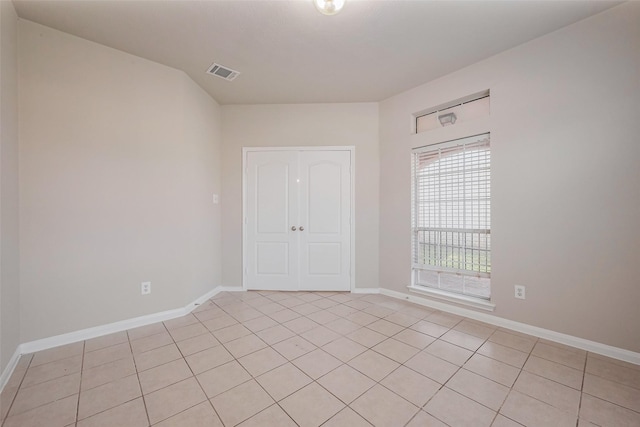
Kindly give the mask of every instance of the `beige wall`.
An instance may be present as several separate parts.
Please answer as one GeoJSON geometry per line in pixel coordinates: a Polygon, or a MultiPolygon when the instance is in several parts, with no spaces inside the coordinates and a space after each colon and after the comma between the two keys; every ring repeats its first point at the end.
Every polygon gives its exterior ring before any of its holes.
{"type": "Polygon", "coordinates": [[[260,105],[222,106],[223,130],[223,196],[221,200],[223,220],[223,283],[227,286],[242,286],[242,147],[319,146],[355,146],[355,260],[356,288],[376,288],[378,284],[378,271],[376,266],[378,261],[379,158],[378,147],[378,106],[375,102],[349,104],[260,105]]]}
{"type": "Polygon", "coordinates": [[[410,114],[482,90],[491,89],[491,121],[471,123],[456,131],[443,129],[435,137],[447,138],[489,127],[492,133],[492,259],[492,290],[497,316],[639,352],[640,250],[640,120],[640,3],[630,2],[387,100],[380,104],[381,177],[380,224],[380,278],[382,287],[405,293],[410,280],[410,148],[424,144],[429,137],[410,137],[410,114]],[[526,285],[527,300],[515,300],[513,285],[526,285]]]}
{"type": "Polygon", "coordinates": [[[213,194],[221,195],[222,189],[222,136],[221,115],[220,106],[199,86],[189,78],[183,76],[184,101],[182,111],[184,121],[180,146],[188,152],[188,161],[184,164],[182,190],[190,193],[184,206],[176,205],[182,217],[173,226],[188,234],[190,252],[180,257],[179,262],[184,263],[189,272],[179,283],[189,283],[188,303],[212,290],[214,286],[222,284],[221,250],[222,246],[221,229],[221,215],[220,204],[213,205],[213,194]]]}
{"type": "Polygon", "coordinates": [[[19,344],[19,239],[18,226],[19,222],[18,161],[18,109],[17,36],[17,17],[11,1],[0,1],[0,101],[1,105],[0,114],[0,235],[1,246],[0,255],[0,372],[3,371],[19,344]]]}
{"type": "Polygon", "coordinates": [[[26,21],[20,21],[20,128],[21,336],[23,342],[180,307],[218,285],[220,275],[219,246],[220,210],[212,201],[212,194],[220,191],[220,137],[219,106],[182,72],[26,21]],[[139,284],[144,281],[152,281],[152,294],[141,297],[139,284]]]}

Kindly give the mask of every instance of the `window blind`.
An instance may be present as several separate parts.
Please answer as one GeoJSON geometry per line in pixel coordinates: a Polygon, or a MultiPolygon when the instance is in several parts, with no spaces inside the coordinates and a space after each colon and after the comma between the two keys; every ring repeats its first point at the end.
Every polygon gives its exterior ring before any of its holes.
{"type": "Polygon", "coordinates": [[[488,281],[491,271],[490,178],[490,134],[476,136],[421,148],[413,150],[412,173],[413,178],[412,203],[413,267],[417,284],[488,298],[488,281]]]}

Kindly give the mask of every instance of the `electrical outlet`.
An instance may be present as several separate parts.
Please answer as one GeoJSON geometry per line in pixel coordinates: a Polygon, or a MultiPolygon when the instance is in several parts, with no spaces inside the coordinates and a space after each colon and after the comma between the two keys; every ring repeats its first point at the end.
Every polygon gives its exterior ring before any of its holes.
{"type": "Polygon", "coordinates": [[[525,293],[525,286],[517,285],[515,285],[515,298],[520,299],[525,299],[526,294],[525,293]]]}
{"type": "Polygon", "coordinates": [[[218,204],[219,202],[219,198],[218,194],[213,194],[213,202],[214,204],[218,204]]]}
{"type": "Polygon", "coordinates": [[[143,295],[150,294],[151,292],[151,282],[142,282],[141,285],[141,294],[143,295]]]}

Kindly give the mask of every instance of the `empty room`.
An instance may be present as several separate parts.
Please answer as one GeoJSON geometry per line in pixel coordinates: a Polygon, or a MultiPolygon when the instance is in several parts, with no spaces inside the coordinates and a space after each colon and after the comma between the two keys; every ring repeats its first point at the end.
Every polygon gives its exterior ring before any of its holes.
{"type": "Polygon", "coordinates": [[[0,0],[0,427],[222,427],[497,426],[640,427],[640,1],[225,0],[0,0]]]}

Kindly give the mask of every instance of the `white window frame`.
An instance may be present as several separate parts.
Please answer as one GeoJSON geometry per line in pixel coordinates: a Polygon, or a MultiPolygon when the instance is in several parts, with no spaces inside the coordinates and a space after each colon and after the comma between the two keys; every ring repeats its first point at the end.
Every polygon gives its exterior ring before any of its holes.
{"type": "MultiPolygon", "coordinates": [[[[454,113],[455,119],[455,124],[459,125],[463,123],[488,117],[490,114],[490,95],[489,90],[481,93],[460,99],[456,101],[441,105],[429,110],[414,114],[415,119],[414,128],[416,134],[427,132],[431,132],[446,125],[439,121],[441,114],[454,113]]],[[[454,123],[450,123],[447,125],[453,125],[454,123]]]]}
{"type": "MultiPolygon", "coordinates": [[[[424,208],[419,211],[417,191],[421,191],[424,198],[424,188],[419,188],[417,169],[418,156],[436,155],[439,161],[440,152],[449,150],[453,153],[457,146],[463,153],[467,145],[473,147],[483,140],[487,140],[486,145],[490,154],[490,132],[475,136],[457,139],[416,148],[412,152],[412,188],[411,192],[412,206],[411,222],[412,232],[412,281],[410,290],[448,301],[465,304],[492,311],[495,306],[490,302],[490,298],[466,293],[463,285],[462,292],[440,289],[440,279],[442,274],[454,274],[461,277],[464,284],[464,277],[484,277],[485,280],[490,278],[490,261],[488,261],[488,270],[482,271],[482,266],[477,264],[472,265],[472,269],[466,268],[470,265],[466,259],[467,249],[464,245],[458,249],[458,254],[462,254],[462,261],[457,261],[462,268],[453,268],[444,266],[443,258],[438,251],[435,257],[436,262],[432,264],[418,263],[418,233],[430,233],[434,230],[418,226],[418,214],[422,215],[422,221],[424,225],[424,208]],[[419,279],[420,272],[435,271],[438,278],[437,285],[421,283],[419,279]]],[[[475,237],[485,237],[490,256],[490,206],[487,216],[482,222],[484,228],[478,226],[472,227],[443,227],[440,223],[434,235],[440,235],[444,233],[458,233],[459,238],[461,233],[466,237],[470,236],[475,237]]],[[[489,170],[486,179],[488,201],[490,205],[490,156],[489,158],[489,170]]],[[[437,217],[442,221],[441,214],[441,208],[437,217]]],[[[437,246],[442,243],[438,239],[437,246]]]]}

